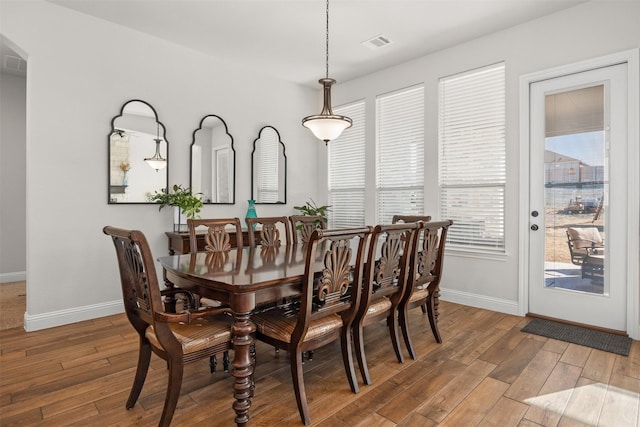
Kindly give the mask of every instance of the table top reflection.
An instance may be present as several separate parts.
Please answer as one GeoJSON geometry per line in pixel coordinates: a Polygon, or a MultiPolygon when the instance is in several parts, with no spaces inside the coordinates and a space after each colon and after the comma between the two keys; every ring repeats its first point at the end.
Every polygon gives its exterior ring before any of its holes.
{"type": "Polygon", "coordinates": [[[157,259],[166,271],[185,279],[190,279],[196,283],[212,286],[234,292],[251,292],[281,284],[302,282],[305,267],[306,247],[299,245],[288,245],[277,248],[246,247],[241,249],[234,249],[224,252],[202,252],[161,257],[157,259]]]}

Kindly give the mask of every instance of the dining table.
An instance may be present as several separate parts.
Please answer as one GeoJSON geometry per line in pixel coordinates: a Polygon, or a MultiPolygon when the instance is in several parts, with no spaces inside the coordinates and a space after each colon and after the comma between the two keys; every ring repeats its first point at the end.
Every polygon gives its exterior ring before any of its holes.
{"type": "Polygon", "coordinates": [[[159,257],[158,260],[164,271],[163,276],[166,284],[190,291],[200,296],[219,301],[229,305],[233,315],[232,338],[234,353],[231,372],[234,378],[233,392],[234,396],[233,408],[237,426],[246,426],[249,420],[249,412],[253,392],[252,375],[253,371],[251,346],[254,342],[253,334],[255,327],[250,318],[256,307],[263,307],[290,297],[300,295],[305,268],[306,246],[298,245],[284,245],[278,248],[266,247],[247,247],[221,252],[201,252],[159,257]]]}

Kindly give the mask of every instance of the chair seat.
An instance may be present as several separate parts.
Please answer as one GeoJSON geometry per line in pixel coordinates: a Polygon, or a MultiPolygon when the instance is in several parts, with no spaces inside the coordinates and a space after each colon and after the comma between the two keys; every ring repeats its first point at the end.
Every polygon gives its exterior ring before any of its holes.
{"type": "Polygon", "coordinates": [[[210,299],[205,297],[201,297],[200,300],[200,306],[203,307],[219,307],[223,305],[220,301],[210,299]]]}
{"type": "Polygon", "coordinates": [[[384,297],[370,304],[365,315],[365,318],[375,316],[379,313],[382,313],[390,309],[391,305],[391,301],[388,298],[384,297]]]}
{"type": "MultiPolygon", "coordinates": [[[[275,309],[265,311],[252,316],[252,320],[256,326],[256,331],[262,334],[283,342],[289,342],[298,318],[295,314],[276,307],[275,309]]],[[[304,340],[306,342],[341,328],[343,324],[342,318],[339,315],[335,314],[312,321],[304,340]]]]}
{"type": "Polygon", "coordinates": [[[415,289],[411,296],[409,302],[413,302],[420,301],[425,299],[429,296],[429,292],[427,288],[423,289],[415,289]]]}
{"type": "MultiPolygon", "coordinates": [[[[190,354],[231,340],[230,326],[233,319],[229,316],[216,316],[208,318],[195,320],[188,324],[179,323],[169,324],[169,325],[177,340],[181,343],[182,349],[184,354],[190,354]]],[[[146,330],[145,335],[152,345],[162,349],[157,337],[153,326],[149,326],[146,330]]]]}

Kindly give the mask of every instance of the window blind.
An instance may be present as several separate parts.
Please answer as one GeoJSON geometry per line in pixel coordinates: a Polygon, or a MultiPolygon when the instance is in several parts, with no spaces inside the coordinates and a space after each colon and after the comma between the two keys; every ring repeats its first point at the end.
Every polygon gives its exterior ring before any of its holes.
{"type": "Polygon", "coordinates": [[[376,190],[377,224],[390,224],[394,214],[413,215],[424,215],[424,87],[421,85],[377,97],[376,104],[377,147],[376,152],[376,190]]]}
{"type": "Polygon", "coordinates": [[[260,143],[256,150],[256,154],[260,160],[258,181],[257,185],[258,197],[258,201],[262,203],[275,203],[278,201],[279,189],[278,179],[279,175],[279,140],[275,134],[269,133],[261,136],[260,143]]]}
{"type": "Polygon", "coordinates": [[[483,252],[504,252],[505,189],[506,171],[505,126],[505,65],[502,63],[439,79],[439,166],[440,210],[441,218],[454,220],[454,224],[449,230],[447,238],[450,245],[483,252]]]}
{"type": "Polygon", "coordinates": [[[344,131],[341,136],[332,141],[328,145],[328,203],[331,207],[328,215],[330,228],[342,228],[364,226],[365,220],[365,103],[363,101],[333,109],[336,114],[344,115],[350,117],[353,122],[352,127],[344,131]]]}

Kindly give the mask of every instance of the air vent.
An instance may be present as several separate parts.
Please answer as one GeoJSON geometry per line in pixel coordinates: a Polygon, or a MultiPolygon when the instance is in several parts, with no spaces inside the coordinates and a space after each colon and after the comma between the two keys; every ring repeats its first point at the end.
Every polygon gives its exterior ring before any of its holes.
{"type": "Polygon", "coordinates": [[[27,64],[22,58],[14,56],[9,55],[5,55],[3,65],[6,70],[14,71],[25,72],[27,64]]]}
{"type": "Polygon", "coordinates": [[[390,39],[385,36],[381,35],[379,35],[360,43],[362,44],[368,48],[372,50],[376,50],[384,47],[392,43],[390,39]]]}

